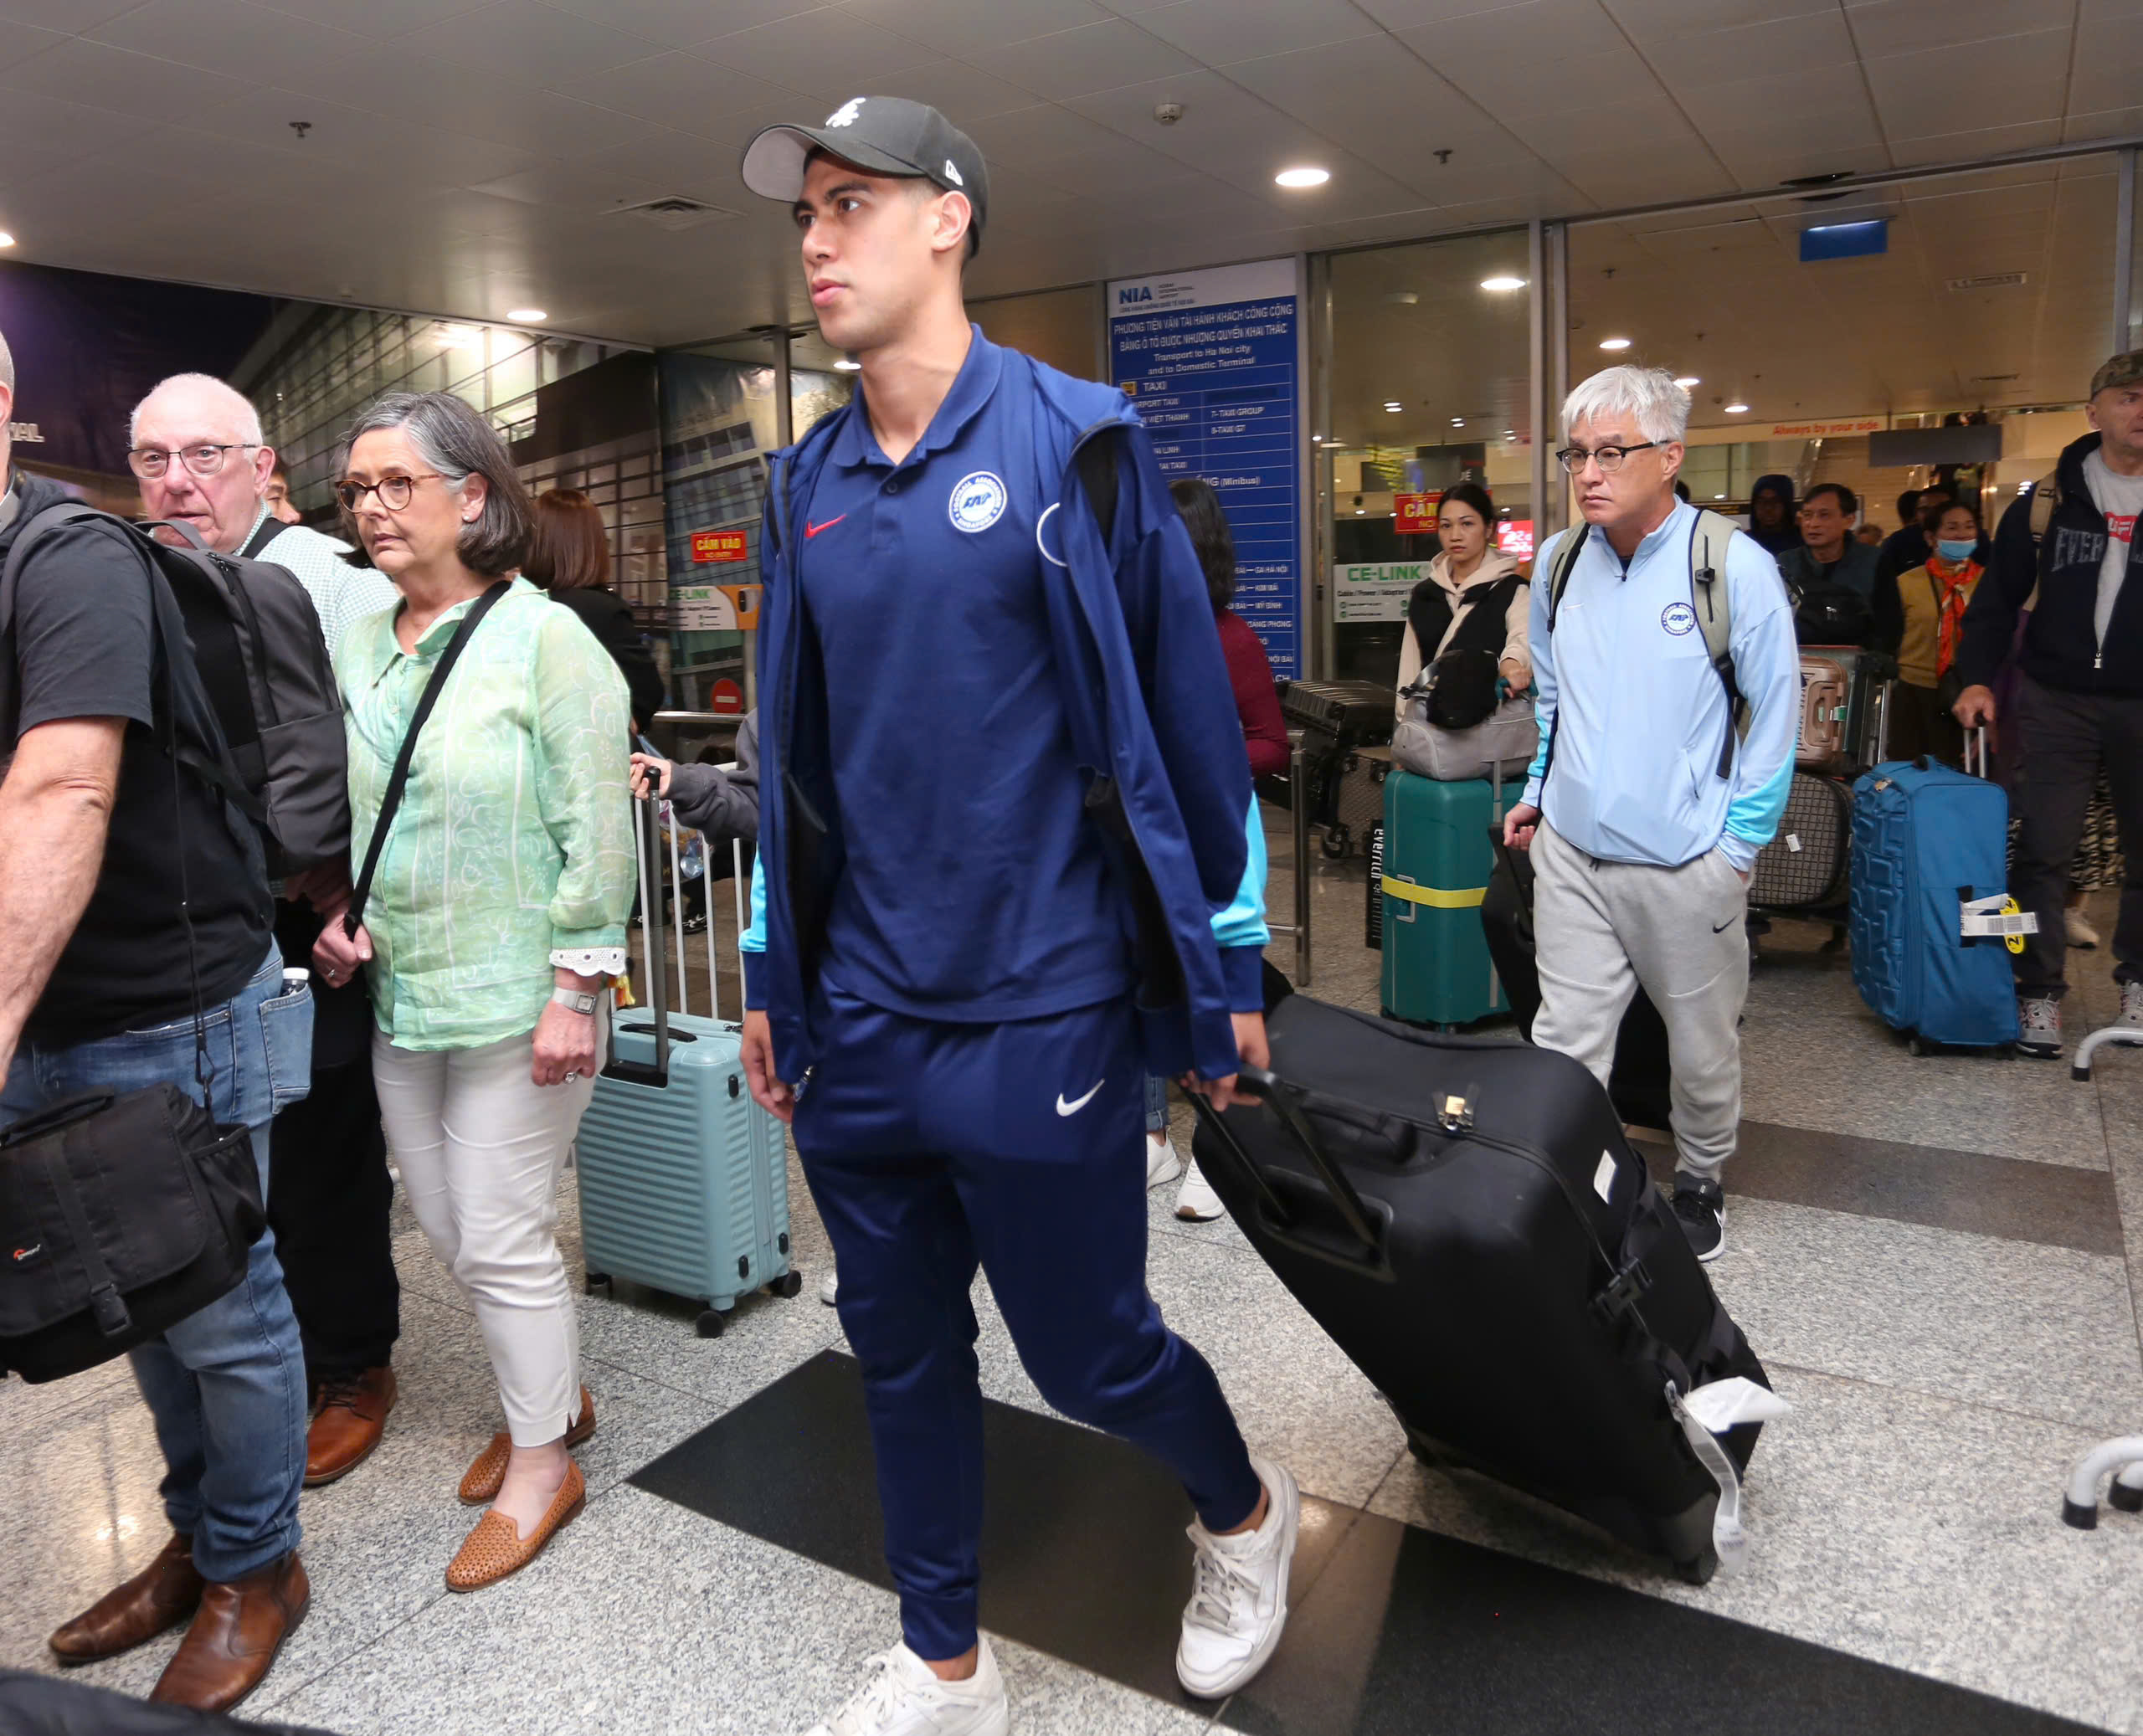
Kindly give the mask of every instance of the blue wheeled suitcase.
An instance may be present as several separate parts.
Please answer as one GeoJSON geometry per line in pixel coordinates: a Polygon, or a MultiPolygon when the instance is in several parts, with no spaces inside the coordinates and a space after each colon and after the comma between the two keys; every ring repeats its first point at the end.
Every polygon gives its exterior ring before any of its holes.
{"type": "Polygon", "coordinates": [[[740,1296],[763,1287],[784,1297],[797,1294],[801,1276],[791,1268],[785,1140],[780,1124],[751,1098],[741,1061],[741,1027],[734,1023],[669,1012],[659,914],[661,907],[658,827],[642,826],[642,908],[647,922],[647,1005],[618,1014],[606,1064],[578,1131],[575,1150],[587,1282],[592,1289],[618,1277],[707,1303],[696,1323],[701,1337],[717,1336],[740,1296]]]}
{"type": "Polygon", "coordinates": [[[1911,1035],[1916,1054],[1930,1045],[1995,1046],[2013,1042],[2020,1033],[2010,954],[2034,925],[2030,917],[2017,915],[2006,888],[2007,796],[1998,785],[1924,758],[1878,764],[1854,785],[1849,930],[1854,981],[1868,1005],[1889,1025],[1911,1035]]]}

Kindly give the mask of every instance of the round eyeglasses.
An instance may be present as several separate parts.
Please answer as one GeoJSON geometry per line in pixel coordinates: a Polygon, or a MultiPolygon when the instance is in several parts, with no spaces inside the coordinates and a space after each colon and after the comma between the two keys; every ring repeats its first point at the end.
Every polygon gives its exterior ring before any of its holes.
{"type": "Polygon", "coordinates": [[[333,492],[345,511],[354,512],[366,495],[375,494],[381,506],[388,511],[399,511],[409,505],[417,481],[438,478],[439,473],[426,472],[418,475],[391,475],[371,484],[346,479],[335,484],[333,492]]]}
{"type": "Polygon", "coordinates": [[[194,477],[206,480],[220,473],[230,452],[260,449],[256,443],[203,444],[182,449],[133,448],[126,454],[131,469],[142,480],[159,480],[167,475],[172,460],[178,460],[194,477]]]}

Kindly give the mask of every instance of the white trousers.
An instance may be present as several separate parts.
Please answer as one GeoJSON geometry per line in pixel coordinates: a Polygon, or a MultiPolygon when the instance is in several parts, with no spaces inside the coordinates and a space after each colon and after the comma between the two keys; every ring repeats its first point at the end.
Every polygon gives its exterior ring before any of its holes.
{"type": "MultiPolygon", "coordinates": [[[[496,1375],[511,1441],[518,1447],[537,1446],[561,1438],[578,1407],[578,1333],[574,1307],[556,1237],[556,1192],[564,1159],[594,1090],[593,1076],[547,1087],[532,1082],[532,1031],[475,1049],[424,1051],[399,1049],[376,1031],[373,1061],[383,1123],[414,1215],[438,1256],[470,1299],[496,1375]]],[[[607,1052],[607,1015],[599,1014],[597,1068],[607,1052]]]]}

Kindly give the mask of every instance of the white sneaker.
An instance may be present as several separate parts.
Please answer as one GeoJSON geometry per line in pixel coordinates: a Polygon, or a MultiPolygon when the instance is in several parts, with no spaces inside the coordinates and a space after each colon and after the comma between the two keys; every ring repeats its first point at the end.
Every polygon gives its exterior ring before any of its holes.
{"type": "Polygon", "coordinates": [[[1195,1158],[1190,1165],[1177,1199],[1174,1214],[1179,1219],[1189,1221],[1210,1221],[1223,1215],[1224,1207],[1217,1194],[1205,1180],[1195,1158]]]}
{"type": "Polygon", "coordinates": [[[2143,982],[2130,981],[2120,984],[2120,1012],[2116,1024],[2124,1028],[2143,1028],[2143,982]]]}
{"type": "Polygon", "coordinates": [[[1299,1493],[1288,1471],[1252,1456],[1251,1463],[1270,1497],[1267,1516],[1256,1532],[1215,1538],[1195,1519],[1187,1531],[1195,1547],[1194,1591],[1185,1613],[1176,1664],[1179,1680],[1188,1692],[1200,1697],[1221,1699],[1241,1688],[1262,1668],[1277,1644],[1287,1615],[1287,1584],[1299,1523],[1299,1493]]]}
{"type": "Polygon", "coordinates": [[[2089,923],[2080,907],[2070,907],[2064,909],[2064,925],[2066,942],[2069,947],[2083,949],[2095,949],[2100,942],[2100,936],[2089,923]]]}
{"type": "Polygon", "coordinates": [[[1170,1139],[1164,1138],[1159,1144],[1154,1143],[1149,1134],[1146,1138],[1147,1156],[1147,1188],[1150,1189],[1172,1183],[1183,1174],[1183,1163],[1170,1139]]]}
{"type": "Polygon", "coordinates": [[[943,1682],[903,1643],[871,1660],[871,1677],[830,1719],[814,1726],[804,1736],[1006,1736],[1009,1708],[1004,1684],[986,1636],[980,1640],[977,1673],[964,1682],[943,1682]]]}
{"type": "Polygon", "coordinates": [[[818,1297],[825,1306],[832,1307],[837,1302],[838,1277],[836,1269],[829,1267],[818,1286],[818,1297]]]}

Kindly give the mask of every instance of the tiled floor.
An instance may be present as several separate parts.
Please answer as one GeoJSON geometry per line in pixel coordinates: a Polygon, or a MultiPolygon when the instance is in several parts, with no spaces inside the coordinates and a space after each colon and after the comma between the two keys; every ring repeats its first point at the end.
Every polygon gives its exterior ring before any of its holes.
{"type": "MultiPolygon", "coordinates": [[[[2031,1711],[2143,1736],[2143,1520],[2113,1513],[2089,1534],[2058,1523],[2060,1488],[2072,1459],[2102,1435],[2142,1430],[2143,1053],[2109,1054],[2089,1085],[2056,1066],[1968,1055],[1915,1061],[1864,1012],[1821,931],[1780,924],[1755,975],[1745,1028],[1748,1190],[1729,1167],[1729,1252],[1712,1276],[1795,1411],[1765,1431],[1747,1481],[1752,1554],[1745,1573],[1694,1589],[1517,1494],[1416,1464],[1383,1403],[1229,1224],[1183,1225],[1154,1196],[1149,1282],[1167,1317],[1212,1360],[1256,1446],[1292,1466],[1311,1496],[1332,1578],[1307,1577],[1267,1692],[1200,1708],[1167,1687],[1168,1622],[1142,1641],[1100,1563],[1138,1504],[1102,1508],[1057,1585],[1066,1615],[1000,1646],[1020,1733],[1178,1733],[1215,1723],[1242,1730],[1598,1731],[1680,1728],[2026,1730],[2031,1711]],[[1082,1647],[1113,1618],[1120,1668],[1082,1647]]],[[[439,1576],[469,1519],[452,1486],[497,1420],[474,1322],[404,1213],[396,1246],[406,1287],[399,1408],[374,1459],[303,1503],[314,1610],[249,1712],[342,1733],[794,1732],[826,1710],[893,1633],[893,1605],[852,1526],[837,1538],[858,1573],[630,1481],[671,1450],[709,1451],[755,1400],[844,1348],[836,1317],[812,1297],[826,1243],[800,1182],[791,1193],[802,1297],[747,1301],[720,1339],[695,1338],[689,1306],[627,1289],[578,1303],[585,1369],[603,1422],[579,1456],[591,1486],[588,1511],[532,1569],[488,1593],[452,1597],[439,1576]]],[[[7,1514],[0,1667],[47,1667],[42,1636],[162,1544],[153,1436],[120,1367],[41,1389],[0,1384],[0,1511],[7,1514]]],[[[1315,994],[1373,1008],[1376,959],[1362,946],[1359,860],[1317,872],[1315,994]]],[[[979,1296],[984,1391],[1024,1414],[1043,1409],[984,1291],[979,1296]]],[[[1042,1475],[1109,1442],[1012,1432],[999,1476],[1042,1475]]],[[[2104,953],[2073,957],[2071,1015],[2111,1016],[2104,953]]],[[[141,1692],[172,1649],[168,1639],[82,1678],[141,1692]]],[[[1185,1547],[1143,1519],[1123,1559],[1173,1559],[1185,1547]]],[[[851,1461],[823,1498],[832,1513],[868,1495],[851,1461]]],[[[1275,834],[1272,909],[1289,907],[1285,840],[1275,834]]],[[[568,1181],[562,1234],[577,1271],[577,1220],[568,1181]]],[[[815,1463],[809,1438],[768,1446],[815,1463]]]]}

